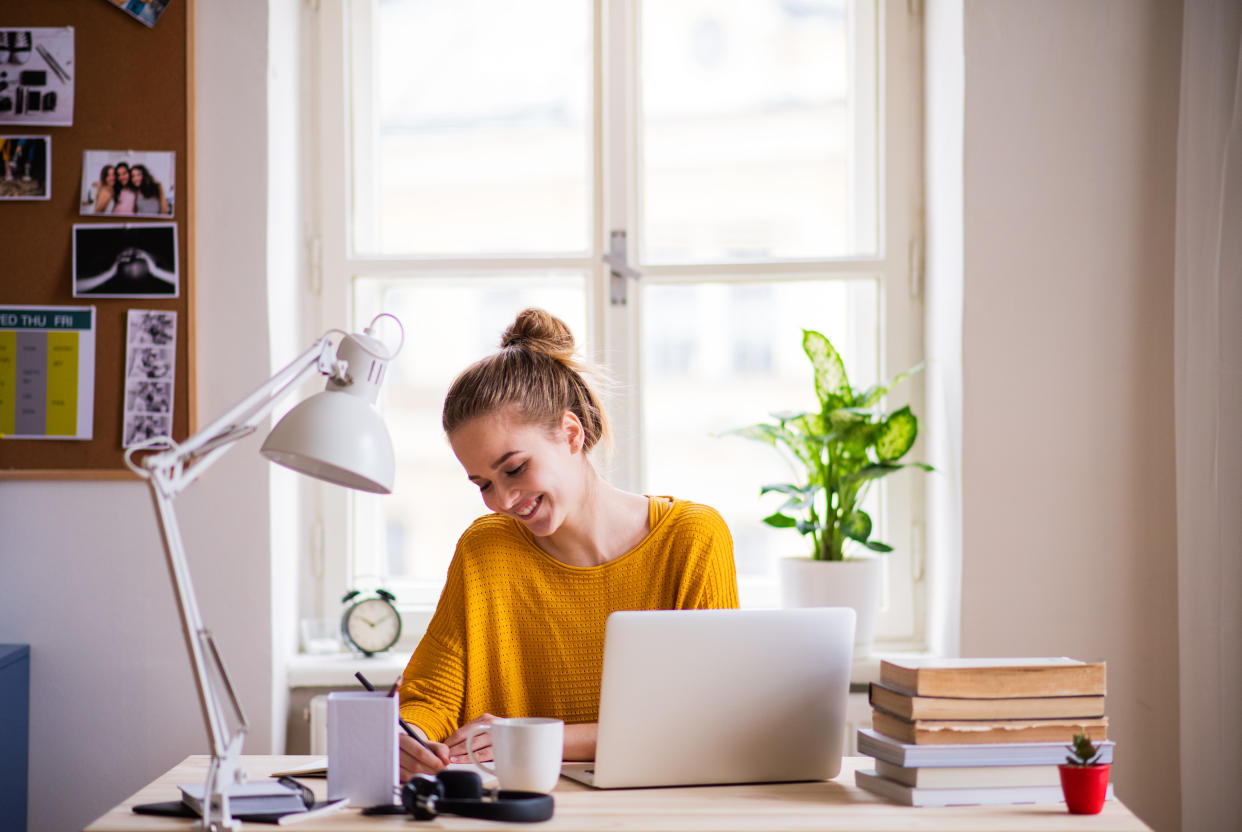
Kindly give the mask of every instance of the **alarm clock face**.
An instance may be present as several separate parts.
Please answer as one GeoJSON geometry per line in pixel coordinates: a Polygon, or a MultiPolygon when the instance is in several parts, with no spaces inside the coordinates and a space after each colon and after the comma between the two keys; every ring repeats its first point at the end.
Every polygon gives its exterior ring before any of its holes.
{"type": "Polygon", "coordinates": [[[378,598],[364,600],[350,607],[346,614],[345,632],[349,640],[361,650],[368,654],[386,650],[396,642],[400,634],[401,624],[398,612],[388,601],[378,598]]]}

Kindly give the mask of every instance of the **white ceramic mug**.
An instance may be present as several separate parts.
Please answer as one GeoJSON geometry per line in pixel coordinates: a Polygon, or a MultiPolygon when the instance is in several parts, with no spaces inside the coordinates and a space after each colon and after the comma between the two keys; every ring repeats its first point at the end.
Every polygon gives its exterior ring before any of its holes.
{"type": "Polygon", "coordinates": [[[548,718],[501,718],[490,724],[477,724],[468,731],[466,741],[469,758],[474,765],[495,775],[504,790],[550,793],[559,779],[563,749],[564,724],[561,720],[548,718]],[[488,730],[492,733],[494,767],[478,761],[473,748],[473,739],[477,734],[488,730]]]}

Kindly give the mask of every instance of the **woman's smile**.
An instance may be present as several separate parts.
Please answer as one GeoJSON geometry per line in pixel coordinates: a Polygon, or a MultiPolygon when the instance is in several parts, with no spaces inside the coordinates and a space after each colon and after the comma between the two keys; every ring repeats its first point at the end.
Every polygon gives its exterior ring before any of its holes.
{"type": "Polygon", "coordinates": [[[523,519],[529,519],[535,512],[541,504],[543,497],[540,495],[532,499],[524,502],[515,506],[513,510],[516,515],[523,519]]]}

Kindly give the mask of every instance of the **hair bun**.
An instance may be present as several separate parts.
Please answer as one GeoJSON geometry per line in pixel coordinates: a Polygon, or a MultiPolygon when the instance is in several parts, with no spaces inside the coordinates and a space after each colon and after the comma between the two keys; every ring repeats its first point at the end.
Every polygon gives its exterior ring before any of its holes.
{"type": "Polygon", "coordinates": [[[506,330],[501,339],[501,348],[520,347],[564,361],[572,359],[575,347],[575,342],[572,332],[562,320],[542,309],[532,307],[523,310],[506,330]]]}

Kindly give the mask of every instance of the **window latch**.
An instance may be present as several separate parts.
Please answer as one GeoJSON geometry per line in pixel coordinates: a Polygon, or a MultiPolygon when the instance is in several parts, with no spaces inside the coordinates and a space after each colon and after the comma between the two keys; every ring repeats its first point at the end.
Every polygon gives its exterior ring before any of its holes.
{"type": "Polygon", "coordinates": [[[610,274],[609,286],[610,296],[610,303],[615,306],[628,304],[628,279],[638,280],[642,274],[629,265],[627,257],[627,238],[626,231],[622,229],[611,230],[609,252],[602,256],[602,260],[609,266],[610,274]]]}

